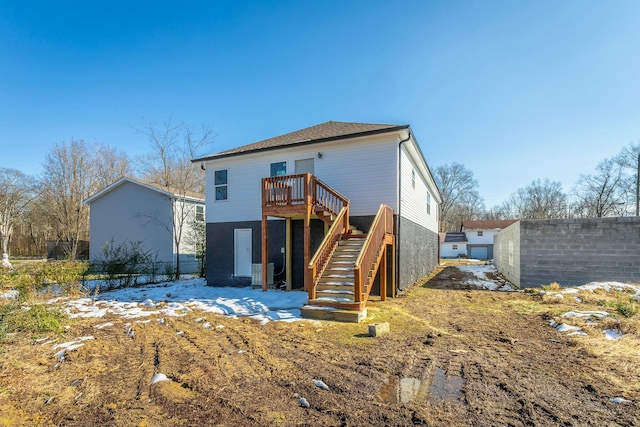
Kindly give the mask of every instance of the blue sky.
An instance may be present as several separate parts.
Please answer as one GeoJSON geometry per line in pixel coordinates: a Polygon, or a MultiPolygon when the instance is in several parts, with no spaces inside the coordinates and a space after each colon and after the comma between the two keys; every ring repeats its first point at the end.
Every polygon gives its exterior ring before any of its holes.
{"type": "Polygon", "coordinates": [[[591,173],[598,162],[617,153],[626,143],[640,141],[640,1],[520,1],[174,1],[32,2],[0,1],[0,167],[11,167],[36,176],[51,144],[72,139],[103,142],[135,156],[150,151],[145,136],[136,131],[144,120],[160,122],[170,117],[193,125],[210,124],[218,133],[212,152],[282,134],[329,120],[411,125],[431,168],[456,161],[472,170],[488,208],[501,202],[517,189],[539,178],[560,181],[567,192],[581,174],[591,173]]]}

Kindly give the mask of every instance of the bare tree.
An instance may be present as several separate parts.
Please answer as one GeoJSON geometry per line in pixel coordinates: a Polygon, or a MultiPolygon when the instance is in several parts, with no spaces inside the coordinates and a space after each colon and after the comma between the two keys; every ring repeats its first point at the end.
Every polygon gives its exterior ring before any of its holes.
{"type": "Polygon", "coordinates": [[[185,235],[185,243],[193,246],[198,264],[200,277],[204,277],[205,273],[206,257],[206,222],[204,221],[204,217],[200,217],[197,215],[188,221],[189,226],[185,235]]]}
{"type": "Polygon", "coordinates": [[[89,232],[89,213],[88,206],[83,205],[82,201],[131,170],[127,156],[103,144],[96,143],[89,146],[82,140],[71,140],[68,144],[63,142],[53,145],[46,157],[43,165],[44,171],[41,183],[41,193],[39,197],[47,207],[47,216],[51,223],[51,227],[56,239],[71,242],[71,257],[76,258],[77,244],[79,240],[88,238],[89,232]]]}
{"type": "Polygon", "coordinates": [[[34,196],[34,179],[15,169],[0,168],[0,235],[2,254],[7,254],[6,258],[8,261],[9,245],[14,228],[18,223],[20,218],[26,211],[34,196]]]}
{"type": "Polygon", "coordinates": [[[624,215],[627,205],[629,181],[629,177],[625,176],[622,165],[613,159],[607,159],[597,165],[597,174],[581,175],[573,191],[576,202],[575,214],[580,216],[587,217],[595,217],[618,216],[624,215]]]}
{"type": "MultiPolygon", "coordinates": [[[[622,150],[613,160],[620,165],[625,172],[627,177],[626,194],[626,198],[630,206],[635,205],[635,215],[638,215],[638,211],[640,192],[640,182],[639,178],[640,168],[640,142],[638,143],[631,143],[626,146],[622,150]]],[[[628,215],[629,213],[630,208],[627,212],[628,215]]]]}
{"type": "Polygon", "coordinates": [[[484,203],[482,198],[477,191],[478,183],[473,177],[473,173],[457,162],[450,165],[443,165],[436,168],[434,177],[442,197],[442,203],[440,209],[440,231],[454,231],[459,230],[462,220],[469,219],[475,219],[484,211],[484,203]]]}
{"type": "Polygon", "coordinates": [[[503,210],[510,213],[512,218],[523,219],[550,219],[563,218],[567,217],[569,211],[568,206],[568,196],[562,191],[562,187],[559,182],[546,179],[543,183],[539,179],[533,181],[529,186],[516,190],[502,206],[503,210]]]}
{"type": "Polygon", "coordinates": [[[166,187],[168,191],[172,209],[172,220],[170,224],[159,221],[173,236],[176,260],[176,276],[180,277],[180,261],[181,245],[185,231],[189,222],[195,215],[195,204],[193,200],[204,200],[205,175],[203,170],[190,161],[214,141],[215,135],[209,125],[203,125],[197,130],[183,123],[173,124],[171,118],[161,124],[150,122],[143,123],[141,132],[147,136],[151,146],[152,154],[140,159],[142,177],[148,181],[166,187]]]}

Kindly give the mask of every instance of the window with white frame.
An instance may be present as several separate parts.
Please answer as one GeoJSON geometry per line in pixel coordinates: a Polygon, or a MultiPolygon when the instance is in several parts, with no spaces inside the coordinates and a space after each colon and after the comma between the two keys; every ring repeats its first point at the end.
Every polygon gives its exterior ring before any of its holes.
{"type": "Polygon", "coordinates": [[[483,235],[483,231],[478,231],[477,234],[478,237],[482,237],[483,235]]]}
{"type": "Polygon", "coordinates": [[[458,245],[452,245],[452,249],[455,250],[459,249],[458,248],[458,245]]]}
{"type": "Polygon", "coordinates": [[[286,162],[279,162],[275,163],[271,163],[270,168],[270,176],[273,177],[283,176],[286,175],[286,162]]]}
{"type": "Polygon", "coordinates": [[[197,204],[195,211],[195,215],[196,221],[203,221],[205,220],[204,211],[204,206],[198,205],[197,204]]]}
{"type": "Polygon", "coordinates": [[[412,169],[411,176],[412,184],[412,188],[416,189],[415,188],[416,182],[415,170],[412,169]]]}
{"type": "Polygon", "coordinates": [[[220,201],[227,200],[228,195],[227,191],[228,179],[227,169],[223,170],[214,171],[215,200],[220,201]]]}
{"type": "Polygon", "coordinates": [[[426,206],[427,214],[430,215],[430,209],[431,201],[431,197],[429,192],[427,192],[426,195],[426,206]]]}

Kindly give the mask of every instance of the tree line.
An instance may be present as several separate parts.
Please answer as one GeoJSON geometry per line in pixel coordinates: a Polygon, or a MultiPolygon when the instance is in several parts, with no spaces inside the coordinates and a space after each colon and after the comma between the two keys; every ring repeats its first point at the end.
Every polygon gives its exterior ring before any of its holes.
{"type": "Polygon", "coordinates": [[[441,165],[434,170],[434,178],[439,189],[443,200],[440,209],[440,231],[459,231],[463,220],[501,219],[549,219],[627,216],[636,215],[637,201],[638,159],[640,152],[640,143],[630,143],[616,155],[600,162],[593,173],[581,175],[569,192],[563,192],[561,182],[537,179],[527,186],[516,190],[502,203],[489,209],[485,208],[484,201],[478,192],[478,184],[472,172],[459,163],[441,165]]]}
{"type": "MultiPolygon", "coordinates": [[[[45,156],[42,173],[38,176],[31,176],[12,168],[0,167],[0,239],[2,252],[13,256],[38,257],[46,256],[46,241],[69,242],[69,258],[75,258],[79,240],[89,240],[89,207],[81,202],[124,176],[134,177],[152,183],[169,187],[179,198],[193,192],[204,193],[204,171],[190,162],[196,154],[214,140],[214,134],[209,126],[204,125],[197,129],[183,123],[174,123],[170,119],[162,123],[144,122],[140,130],[147,138],[149,145],[148,155],[132,158],[124,152],[101,142],[87,143],[81,139],[53,144],[45,156]]],[[[184,237],[183,230],[191,213],[183,210],[172,215],[174,222],[166,226],[176,230],[176,247],[184,237]]],[[[182,203],[175,209],[183,209],[186,204],[182,203]]]]}

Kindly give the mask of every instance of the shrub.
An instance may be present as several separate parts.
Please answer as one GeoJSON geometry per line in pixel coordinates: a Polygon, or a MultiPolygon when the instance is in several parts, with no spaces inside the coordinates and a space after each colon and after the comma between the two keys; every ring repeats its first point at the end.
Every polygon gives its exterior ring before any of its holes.
{"type": "Polygon", "coordinates": [[[613,304],[618,313],[627,318],[631,318],[638,314],[638,307],[636,303],[630,301],[626,301],[620,298],[613,304]]]}
{"type": "Polygon", "coordinates": [[[543,285],[542,288],[547,291],[558,291],[562,288],[561,287],[558,282],[552,282],[551,284],[547,285],[543,285]]]}
{"type": "Polygon", "coordinates": [[[51,332],[61,334],[64,330],[65,315],[59,308],[45,306],[41,304],[23,305],[21,301],[16,300],[0,308],[0,325],[2,325],[0,332],[0,336],[13,332],[25,332],[33,334],[41,334],[51,332]]]}
{"type": "Polygon", "coordinates": [[[154,278],[157,273],[157,257],[156,253],[144,249],[141,241],[133,242],[124,242],[120,244],[115,244],[114,239],[102,245],[102,253],[95,261],[91,263],[90,272],[101,275],[105,275],[107,281],[110,286],[130,286],[136,282],[135,277],[141,274],[149,274],[154,278]]]}

